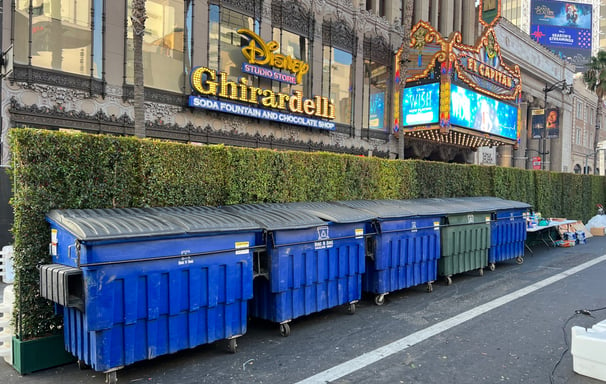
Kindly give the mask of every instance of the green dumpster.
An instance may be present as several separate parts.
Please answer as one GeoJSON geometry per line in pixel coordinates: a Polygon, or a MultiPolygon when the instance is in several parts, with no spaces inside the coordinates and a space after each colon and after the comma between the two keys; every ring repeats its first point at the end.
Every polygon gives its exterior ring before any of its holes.
{"type": "Polygon", "coordinates": [[[430,199],[432,200],[440,200],[433,203],[442,205],[444,209],[444,215],[441,230],[441,256],[438,262],[438,276],[445,277],[447,284],[452,284],[452,276],[461,273],[476,270],[483,276],[483,268],[488,265],[488,259],[491,242],[491,207],[479,205],[469,201],[455,198],[446,199],[430,199]]]}

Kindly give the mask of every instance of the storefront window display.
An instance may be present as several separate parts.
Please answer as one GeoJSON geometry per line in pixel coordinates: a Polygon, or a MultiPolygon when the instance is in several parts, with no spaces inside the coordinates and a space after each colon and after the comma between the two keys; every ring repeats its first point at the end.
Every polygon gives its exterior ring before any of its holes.
{"type": "Polygon", "coordinates": [[[385,114],[388,110],[386,106],[388,70],[387,66],[368,59],[364,59],[364,94],[363,98],[364,102],[363,107],[363,128],[372,130],[385,131],[387,127],[385,123],[386,119],[385,114]]]}
{"type": "Polygon", "coordinates": [[[242,65],[246,60],[242,53],[242,47],[248,44],[248,39],[237,31],[243,29],[251,30],[258,34],[259,32],[259,23],[252,17],[231,10],[226,8],[222,8],[217,5],[210,5],[209,20],[209,49],[208,53],[209,61],[209,67],[218,69],[219,72],[224,72],[228,74],[228,79],[234,81],[243,76],[242,69],[242,65]]]}
{"type": "Polygon", "coordinates": [[[353,57],[351,53],[329,46],[323,46],[323,53],[322,95],[332,100],[335,105],[335,122],[346,125],[351,125],[352,104],[353,90],[353,74],[352,67],[353,57]]]}
{"type": "Polygon", "coordinates": [[[102,22],[103,0],[17,0],[15,4],[14,57],[16,63],[56,70],[64,72],[101,78],[102,70],[102,22]]]}
{"type": "MultiPolygon", "coordinates": [[[[285,30],[277,28],[273,28],[273,40],[279,43],[280,53],[286,56],[293,57],[304,62],[309,62],[309,44],[307,38],[285,30]]],[[[301,91],[305,97],[309,96],[309,82],[310,76],[302,76],[302,83],[292,84],[291,82],[283,81],[282,82],[274,81],[272,87],[275,92],[279,92],[287,94],[291,94],[295,91],[301,91]]],[[[281,70],[280,72],[290,75],[292,73],[286,70],[281,70]]]]}
{"type": "MultiPolygon", "coordinates": [[[[191,45],[191,0],[146,0],[146,7],[147,18],[145,26],[145,33],[143,39],[143,57],[144,81],[146,86],[158,89],[181,92],[185,84],[184,71],[189,71],[191,53],[190,49],[191,45]]],[[[132,85],[134,76],[133,61],[133,36],[132,25],[129,16],[127,28],[126,61],[126,82],[132,85]]],[[[127,15],[131,14],[132,1],[128,0],[127,15]]]]}

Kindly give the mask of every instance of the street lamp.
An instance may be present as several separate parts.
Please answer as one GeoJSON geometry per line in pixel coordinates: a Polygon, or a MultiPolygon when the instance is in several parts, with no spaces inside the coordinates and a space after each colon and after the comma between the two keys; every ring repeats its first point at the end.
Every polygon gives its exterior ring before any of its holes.
{"type": "MultiPolygon", "coordinates": [[[[606,148],[599,148],[595,151],[584,155],[585,157],[585,166],[583,172],[583,174],[588,174],[588,158],[591,156],[595,156],[601,151],[606,149],[606,148]]],[[[593,171],[595,175],[595,164],[593,171]]]]}
{"type": "Polygon", "coordinates": [[[565,80],[561,80],[551,85],[546,84],[543,90],[544,94],[544,117],[543,121],[544,125],[541,134],[541,145],[539,146],[539,150],[542,147],[541,155],[543,156],[541,160],[541,169],[544,170],[545,168],[545,155],[549,154],[549,151],[547,151],[546,143],[547,137],[547,94],[552,91],[558,88],[563,92],[570,94],[572,93],[572,85],[569,85],[565,80]]]}

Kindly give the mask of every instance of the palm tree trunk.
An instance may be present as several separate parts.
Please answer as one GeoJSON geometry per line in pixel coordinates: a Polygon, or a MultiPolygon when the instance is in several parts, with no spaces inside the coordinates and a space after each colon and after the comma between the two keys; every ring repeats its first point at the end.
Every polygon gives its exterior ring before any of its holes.
{"type": "MultiPolygon", "coordinates": [[[[402,93],[406,83],[407,70],[410,45],[412,23],[413,7],[413,0],[406,0],[404,10],[402,23],[404,34],[402,44],[402,50],[400,58],[400,88],[402,93]]],[[[399,134],[398,158],[403,160],[405,155],[405,145],[403,121],[400,121],[399,134]]]]}
{"type": "Polygon", "coordinates": [[[594,156],[593,157],[593,173],[596,174],[598,159],[598,145],[599,141],[600,123],[600,117],[601,115],[603,98],[599,94],[598,97],[596,110],[595,131],[593,149],[594,156]]]}
{"type": "Polygon", "coordinates": [[[133,30],[133,37],[134,53],[133,57],[134,79],[134,116],[135,120],[134,127],[134,132],[136,137],[142,138],[146,136],[145,127],[144,81],[143,52],[142,53],[143,37],[145,29],[146,12],[145,7],[145,0],[133,0],[132,5],[132,11],[131,18],[133,30]]]}

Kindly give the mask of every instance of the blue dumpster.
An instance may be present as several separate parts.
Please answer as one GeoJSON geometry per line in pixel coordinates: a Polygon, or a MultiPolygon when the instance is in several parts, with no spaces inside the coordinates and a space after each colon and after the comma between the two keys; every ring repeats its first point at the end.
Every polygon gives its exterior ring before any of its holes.
{"type": "Polygon", "coordinates": [[[256,221],[265,229],[266,249],[255,262],[258,267],[254,282],[254,296],[250,306],[250,313],[254,317],[279,323],[280,335],[287,337],[290,333],[290,320],[341,305],[347,305],[350,313],[355,312],[355,304],[361,297],[361,277],[365,270],[364,262],[365,248],[364,230],[365,225],[361,220],[370,219],[369,215],[339,207],[329,203],[295,203],[285,204],[235,205],[225,208],[256,221]]]}
{"type": "Polygon", "coordinates": [[[482,197],[478,198],[468,198],[474,200],[481,204],[485,204],[492,208],[491,237],[491,244],[488,261],[490,270],[495,270],[495,263],[508,260],[515,259],[518,264],[523,263],[523,258],[525,251],[525,243],[527,236],[525,213],[529,211],[530,205],[523,202],[502,199],[494,197],[482,197]]]}
{"type": "Polygon", "coordinates": [[[132,363],[223,339],[228,339],[228,349],[235,353],[236,345],[235,338],[245,333],[247,326],[247,301],[252,298],[253,265],[251,249],[255,247],[260,227],[252,221],[236,216],[218,208],[202,207],[176,208],[53,210],[46,215],[51,227],[51,253],[54,264],[42,265],[40,280],[41,295],[59,304],[63,310],[66,350],[76,356],[81,363],[91,366],[94,370],[106,372],[108,382],[116,381],[116,370],[132,363]]]}
{"type": "Polygon", "coordinates": [[[366,266],[366,273],[363,278],[363,291],[375,294],[375,304],[380,305],[384,304],[384,296],[391,292],[421,284],[427,284],[428,291],[432,291],[432,282],[437,278],[437,261],[440,256],[440,234],[439,230],[441,219],[437,210],[430,206],[404,200],[361,200],[357,201],[341,201],[340,204],[370,212],[374,215],[375,219],[367,229],[368,234],[366,266]]]}

